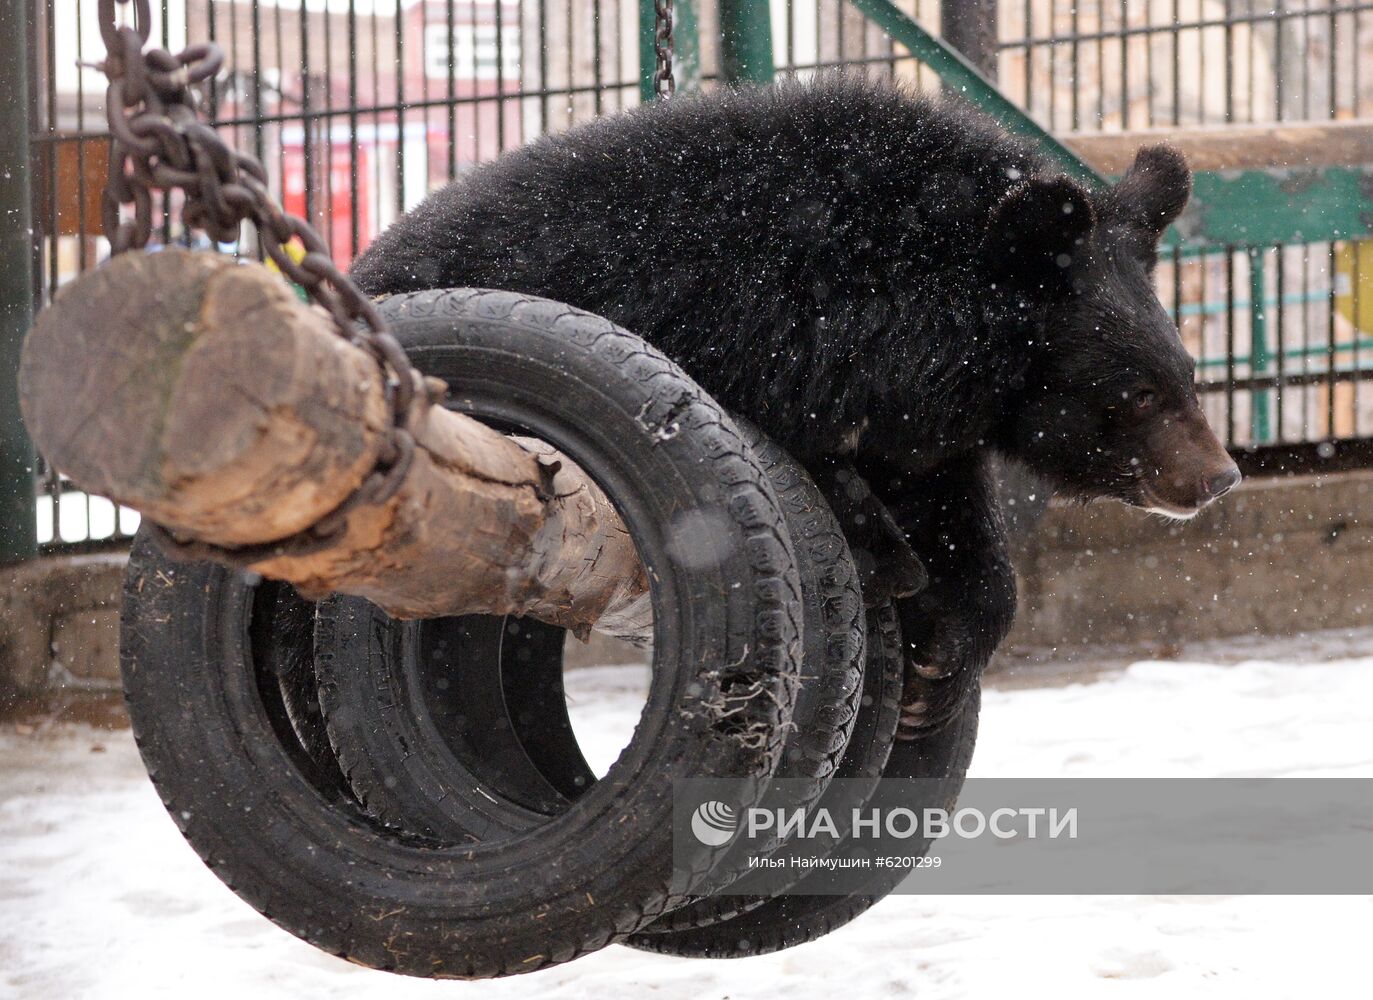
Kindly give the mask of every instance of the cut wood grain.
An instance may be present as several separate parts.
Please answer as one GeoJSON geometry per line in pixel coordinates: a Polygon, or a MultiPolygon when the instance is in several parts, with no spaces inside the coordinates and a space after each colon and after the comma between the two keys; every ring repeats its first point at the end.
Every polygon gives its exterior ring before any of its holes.
{"type": "MultiPolygon", "coordinates": [[[[321,521],[358,489],[385,446],[390,420],[382,374],[370,355],[336,335],[326,314],[301,302],[276,273],[214,254],[168,251],[125,254],[70,284],[40,316],[25,345],[21,367],[21,403],[29,431],[45,457],[82,488],[130,506],[176,535],[227,549],[282,540],[321,521]]],[[[582,632],[592,628],[635,640],[646,637],[651,623],[647,579],[632,541],[609,499],[571,460],[538,442],[522,442],[436,404],[421,392],[408,422],[417,450],[397,493],[382,505],[356,507],[327,547],[307,555],[277,554],[251,564],[262,575],[291,582],[309,597],[338,592],[363,596],[398,618],[475,613],[525,615],[582,632]]]]}

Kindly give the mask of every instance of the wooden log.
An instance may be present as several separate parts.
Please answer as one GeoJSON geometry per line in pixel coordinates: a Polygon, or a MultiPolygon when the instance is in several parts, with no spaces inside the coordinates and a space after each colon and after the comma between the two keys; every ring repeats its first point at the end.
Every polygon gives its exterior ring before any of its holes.
{"type": "MultiPolygon", "coordinates": [[[[390,423],[381,373],[370,355],[336,335],[326,314],[301,302],[280,277],[261,266],[211,254],[169,249],[155,254],[127,253],[74,282],[40,315],[24,347],[20,374],[21,406],[33,440],[47,459],[84,489],[130,506],[179,536],[226,548],[278,541],[317,523],[341,504],[374,468],[390,423]]],[[[539,443],[509,438],[464,415],[433,405],[423,393],[410,413],[416,453],[397,493],[382,505],[356,507],[329,547],[308,555],[277,554],[250,565],[257,573],[290,582],[309,597],[338,592],[362,596],[401,618],[479,613],[527,615],[583,633],[593,628],[633,640],[647,636],[651,622],[647,579],[629,534],[605,494],[568,458],[539,443]]]]}
{"type": "Polygon", "coordinates": [[[1140,147],[1165,143],[1181,150],[1194,171],[1216,171],[1250,169],[1313,169],[1335,166],[1360,166],[1373,164],[1373,123],[1365,119],[1335,122],[1164,128],[1117,133],[1071,133],[1064,136],[1064,142],[1100,172],[1115,176],[1127,171],[1140,147]]]}

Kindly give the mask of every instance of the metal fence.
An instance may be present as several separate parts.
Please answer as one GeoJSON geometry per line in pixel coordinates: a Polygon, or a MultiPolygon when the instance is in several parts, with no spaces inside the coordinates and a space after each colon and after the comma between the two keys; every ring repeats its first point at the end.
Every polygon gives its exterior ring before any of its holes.
{"type": "MultiPolygon", "coordinates": [[[[645,99],[652,3],[635,0],[164,0],[155,6],[153,35],[171,48],[208,37],[226,49],[226,67],[207,94],[214,123],[261,159],[284,206],[315,223],[344,263],[431,190],[479,163],[534,137],[645,99]]],[[[1373,50],[1373,4],[1258,4],[1253,0],[1000,0],[896,0],[895,8],[935,35],[941,27],[1039,123],[1067,138],[1156,128],[1356,119],[1373,103],[1373,74],[1359,65],[1373,50]]],[[[1373,273],[1373,254],[1361,240],[1179,246],[1160,270],[1160,288],[1196,357],[1210,417],[1234,447],[1373,437],[1373,392],[1359,390],[1373,368],[1373,291],[1361,286],[1373,273]]],[[[89,65],[102,57],[94,0],[18,0],[28,3],[33,293],[37,305],[106,254],[99,228],[99,197],[104,178],[103,77],[89,65]]],[[[925,90],[942,86],[915,46],[898,42],[873,19],[886,0],[678,1],[678,80],[689,86],[843,66],[906,80],[925,90]]],[[[105,544],[127,538],[138,515],[76,491],[40,464],[38,539],[45,546],[105,544]]],[[[185,242],[173,203],[163,203],[158,232],[161,242],[185,242]]]]}
{"type": "MultiPolygon", "coordinates": [[[[1071,136],[1099,132],[1218,127],[1285,122],[1355,122],[1373,110],[1373,75],[1363,63],[1373,54],[1373,4],[1267,0],[1140,0],[1109,2],[1016,0],[1002,4],[996,68],[1004,91],[1051,130],[1071,136]]],[[[1373,434],[1373,393],[1360,384],[1373,375],[1373,296],[1373,257],[1366,241],[1287,242],[1213,247],[1189,255],[1178,251],[1160,272],[1160,293],[1172,307],[1189,350],[1198,358],[1200,383],[1208,397],[1208,414],[1232,447],[1361,438],[1373,434]]]]}

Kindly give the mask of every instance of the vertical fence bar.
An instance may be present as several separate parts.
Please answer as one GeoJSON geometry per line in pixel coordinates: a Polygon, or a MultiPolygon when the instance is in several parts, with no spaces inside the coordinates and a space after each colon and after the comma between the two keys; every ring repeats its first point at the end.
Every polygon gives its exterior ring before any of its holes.
{"type": "Polygon", "coordinates": [[[1235,249],[1232,245],[1224,248],[1225,256],[1225,366],[1226,372],[1225,387],[1226,431],[1225,442],[1228,447],[1236,444],[1236,352],[1235,301],[1235,249]]]}
{"type": "Polygon", "coordinates": [[[355,0],[349,0],[346,13],[348,93],[348,108],[347,117],[349,137],[348,142],[349,168],[349,258],[356,258],[360,252],[361,233],[358,197],[360,174],[359,164],[360,156],[359,130],[360,118],[359,98],[357,13],[355,0]]]}
{"type": "Polygon", "coordinates": [[[1337,328],[1336,324],[1337,310],[1335,279],[1337,260],[1335,243],[1327,243],[1325,274],[1327,288],[1326,317],[1326,368],[1324,381],[1326,388],[1326,413],[1325,436],[1328,440],[1338,437],[1336,419],[1337,415],[1336,392],[1338,384],[1337,373],[1337,328]]]}
{"type": "MultiPolygon", "coordinates": [[[[1261,248],[1250,248],[1247,253],[1249,258],[1251,342],[1249,374],[1254,378],[1267,375],[1270,358],[1267,334],[1265,256],[1261,248]]],[[[1264,389],[1255,389],[1252,395],[1251,433],[1255,444],[1268,443],[1272,437],[1271,414],[1271,391],[1264,389]]]]}
{"type": "MultiPolygon", "coordinates": [[[[29,127],[30,119],[27,45],[11,43],[8,55],[0,64],[0,164],[0,412],[0,564],[32,557],[36,551],[36,502],[33,449],[20,417],[16,384],[20,349],[32,317],[29,127]]],[[[28,38],[27,0],[0,0],[0,37],[16,41],[28,38]]]]}
{"type": "MultiPolygon", "coordinates": [[[[998,76],[997,0],[941,0],[940,31],[945,41],[959,51],[989,80],[995,82],[998,76]]],[[[1025,104],[1029,104],[1027,86],[1025,104]]]]}
{"type": "Polygon", "coordinates": [[[696,0],[675,0],[675,31],[674,73],[678,90],[688,92],[700,90],[702,71],[699,40],[699,30],[696,0]]]}
{"type": "Polygon", "coordinates": [[[1275,326],[1276,344],[1275,360],[1276,364],[1275,392],[1276,420],[1276,440],[1281,441],[1285,439],[1284,411],[1286,390],[1285,383],[1286,339],[1285,335],[1287,310],[1285,276],[1287,259],[1286,248],[1280,245],[1274,248],[1276,261],[1275,276],[1276,322],[1275,326]]]}
{"type": "MultiPolygon", "coordinates": [[[[41,103],[43,108],[42,161],[42,188],[46,191],[45,203],[42,208],[42,221],[50,237],[46,242],[46,286],[40,302],[51,301],[59,285],[60,271],[58,229],[57,159],[59,154],[56,72],[56,6],[53,0],[46,0],[41,18],[43,34],[43,58],[36,63],[44,69],[46,77],[43,87],[45,97],[39,98],[39,89],[33,74],[33,66],[29,66],[30,96],[35,108],[41,103]]],[[[31,136],[38,136],[38,119],[35,113],[31,136]]],[[[30,8],[37,20],[37,4],[30,8]]],[[[33,53],[40,51],[35,47],[33,53]]]]}
{"type": "Polygon", "coordinates": [[[775,72],[772,42],[770,5],[768,0],[718,0],[718,11],[720,30],[720,60],[722,77],[729,83],[766,83],[771,81],[775,72]]]}
{"type": "Polygon", "coordinates": [[[656,17],[654,0],[639,0],[639,82],[641,102],[647,104],[656,99],[654,80],[656,69],[655,33],[656,25],[656,17]]]}

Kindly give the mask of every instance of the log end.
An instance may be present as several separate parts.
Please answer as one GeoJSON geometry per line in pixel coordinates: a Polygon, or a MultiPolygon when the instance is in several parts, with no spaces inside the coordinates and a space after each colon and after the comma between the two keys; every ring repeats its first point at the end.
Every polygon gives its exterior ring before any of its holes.
{"type": "Polygon", "coordinates": [[[41,313],[26,342],[21,363],[21,406],[37,447],[53,465],[88,490],[133,506],[161,524],[215,544],[232,545],[275,540],[305,529],[338,506],[374,467],[389,420],[382,377],[372,358],[336,335],[329,317],[301,302],[281,277],[261,265],[214,254],[170,248],[156,253],[126,252],[72,283],[41,313]]]}

